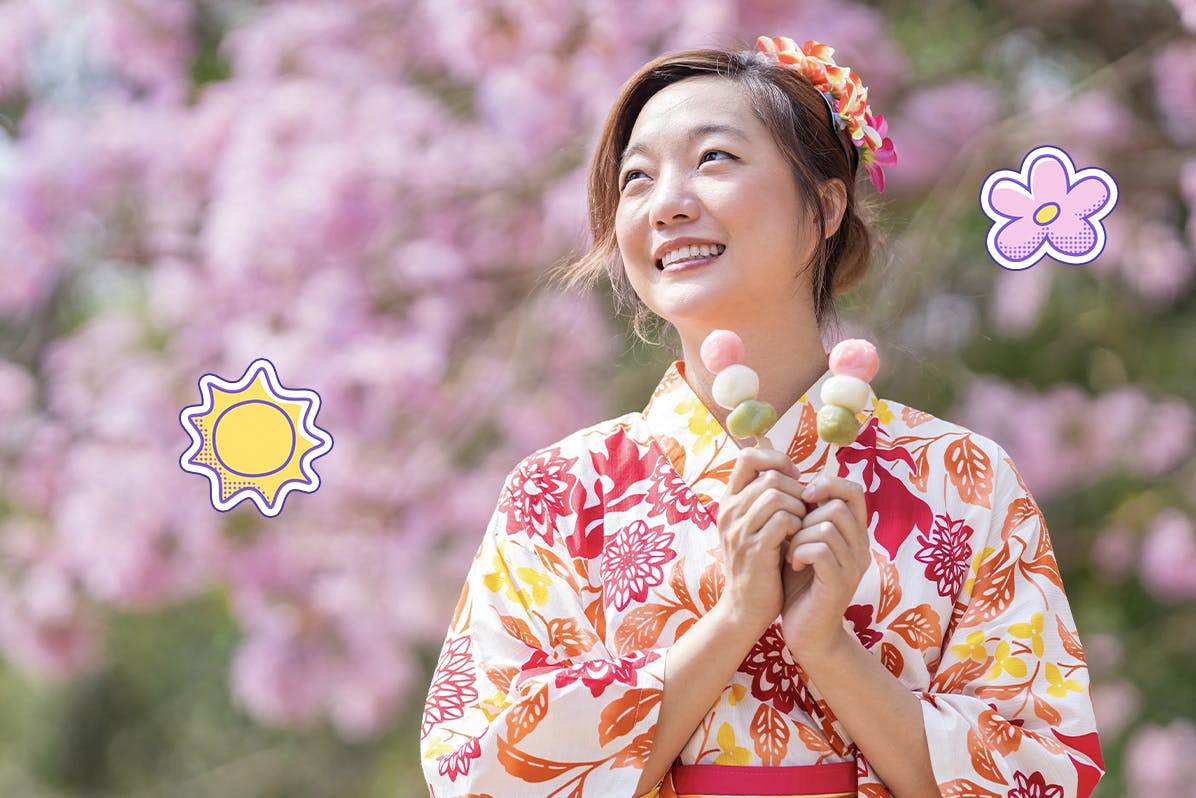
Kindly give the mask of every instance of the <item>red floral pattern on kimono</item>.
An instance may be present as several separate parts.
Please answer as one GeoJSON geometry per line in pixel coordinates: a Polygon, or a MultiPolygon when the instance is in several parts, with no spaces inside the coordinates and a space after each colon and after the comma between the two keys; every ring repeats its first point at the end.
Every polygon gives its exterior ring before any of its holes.
{"type": "MultiPolygon", "coordinates": [[[[631,796],[653,747],[669,647],[718,600],[723,585],[715,519],[738,448],[685,382],[682,362],[668,369],[645,410],[584,429],[526,458],[511,472],[469,572],[429,691],[420,738],[425,777],[434,796],[631,796]]],[[[921,700],[935,778],[943,795],[1054,798],[1087,797],[1103,772],[1084,657],[1042,516],[1006,454],[996,443],[933,416],[871,395],[857,442],[837,452],[838,473],[864,485],[873,558],[843,619],[868,650],[921,700]]],[[[860,794],[874,798],[888,794],[773,627],[757,642],[679,756],[682,764],[804,765],[857,759],[860,794]]],[[[824,375],[778,422],[768,436],[809,479],[824,466],[828,447],[816,435],[817,398],[824,375]]]]}

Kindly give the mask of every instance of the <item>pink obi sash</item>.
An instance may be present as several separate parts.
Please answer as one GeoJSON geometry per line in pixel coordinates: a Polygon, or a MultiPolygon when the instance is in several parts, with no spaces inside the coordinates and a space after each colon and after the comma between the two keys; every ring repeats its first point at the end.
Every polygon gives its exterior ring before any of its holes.
{"type": "Polygon", "coordinates": [[[774,798],[855,798],[857,794],[857,770],[855,760],[821,765],[768,767],[723,765],[674,765],[659,793],[659,798],[774,798]]]}

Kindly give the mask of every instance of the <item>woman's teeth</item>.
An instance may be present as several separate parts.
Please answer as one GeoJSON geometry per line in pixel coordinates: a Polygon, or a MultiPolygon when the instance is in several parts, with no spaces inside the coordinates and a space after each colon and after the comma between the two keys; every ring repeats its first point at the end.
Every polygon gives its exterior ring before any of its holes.
{"type": "Polygon", "coordinates": [[[685,260],[703,257],[718,256],[726,249],[725,245],[717,244],[708,245],[703,243],[702,245],[692,245],[681,247],[666,254],[661,262],[661,267],[665,268],[674,263],[685,260]]]}

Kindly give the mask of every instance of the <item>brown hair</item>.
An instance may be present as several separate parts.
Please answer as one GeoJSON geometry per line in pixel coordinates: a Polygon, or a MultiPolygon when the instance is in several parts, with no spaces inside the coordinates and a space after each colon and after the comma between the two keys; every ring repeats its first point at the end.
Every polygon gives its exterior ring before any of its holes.
{"type": "Polygon", "coordinates": [[[867,271],[871,256],[871,236],[866,222],[861,218],[854,193],[859,154],[845,134],[833,128],[827,102],[807,79],[780,65],[755,58],[755,53],[703,48],[663,56],[645,65],[624,84],[606,121],[591,165],[589,177],[589,225],[592,243],[588,252],[560,268],[559,279],[568,287],[591,284],[608,274],[619,306],[632,306],[635,331],[643,337],[643,325],[652,315],[631,289],[619,258],[615,230],[620,160],[638,115],[649,99],[664,87],[693,76],[721,76],[742,84],[756,115],[771,132],[781,154],[791,166],[798,192],[807,208],[822,208],[819,187],[836,178],[846,186],[846,206],[839,229],[827,239],[824,214],[816,212],[820,240],[812,260],[814,307],[820,324],[833,310],[833,297],[859,283],[867,271]]]}

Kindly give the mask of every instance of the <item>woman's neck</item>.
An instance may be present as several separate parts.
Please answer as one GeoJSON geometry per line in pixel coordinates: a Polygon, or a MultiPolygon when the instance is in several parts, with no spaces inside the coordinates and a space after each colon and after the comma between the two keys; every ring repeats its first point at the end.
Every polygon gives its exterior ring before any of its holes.
{"type": "MultiPolygon", "coordinates": [[[[821,334],[811,314],[795,314],[788,319],[775,324],[767,319],[757,319],[750,323],[740,323],[738,327],[726,326],[741,337],[745,346],[745,363],[756,371],[760,379],[759,399],[773,405],[779,415],[784,414],[827,370],[827,355],[823,347],[821,334]]],[[[713,399],[712,386],[714,377],[701,362],[700,347],[705,338],[713,328],[687,327],[679,330],[685,364],[686,381],[724,428],[730,411],[719,406],[713,399]]]]}

